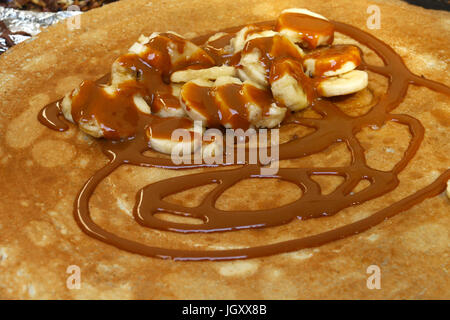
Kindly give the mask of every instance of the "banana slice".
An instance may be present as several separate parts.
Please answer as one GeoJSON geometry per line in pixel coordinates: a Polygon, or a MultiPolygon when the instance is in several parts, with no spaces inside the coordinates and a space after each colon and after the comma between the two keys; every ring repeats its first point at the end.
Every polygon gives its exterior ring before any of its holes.
{"type": "Polygon", "coordinates": [[[286,112],[286,108],[278,106],[270,93],[267,89],[257,86],[251,82],[245,81],[243,84],[242,89],[243,95],[247,97],[248,103],[247,101],[248,116],[250,123],[257,128],[272,128],[278,126],[284,119],[286,112]]]}
{"type": "Polygon", "coordinates": [[[292,111],[298,111],[309,106],[313,99],[314,95],[314,89],[309,78],[304,74],[302,66],[300,62],[290,59],[284,59],[277,61],[272,65],[270,79],[271,90],[275,100],[288,108],[292,111]]]}
{"type": "MultiPolygon", "coordinates": [[[[210,161],[215,161],[215,157],[220,158],[223,153],[223,142],[222,140],[208,134],[203,137],[204,127],[187,118],[177,118],[171,117],[167,118],[153,117],[149,125],[146,130],[146,136],[152,149],[156,151],[178,157],[181,162],[183,160],[182,156],[186,156],[200,152],[203,159],[210,159],[210,161]]],[[[223,135],[219,130],[219,136],[223,135]]],[[[172,158],[175,163],[177,159],[172,158]]]]}
{"type": "Polygon", "coordinates": [[[253,39],[264,37],[272,37],[278,33],[272,30],[258,26],[250,25],[243,28],[238,32],[237,32],[235,37],[230,40],[230,44],[232,48],[234,53],[236,53],[243,50],[247,42],[253,39]]]}
{"type": "Polygon", "coordinates": [[[299,44],[306,48],[313,49],[322,45],[328,45],[332,43],[334,38],[334,26],[324,17],[318,14],[305,9],[297,8],[285,9],[278,18],[275,30],[289,38],[294,42],[299,44]]]}
{"type": "Polygon", "coordinates": [[[196,152],[201,146],[201,141],[196,141],[194,133],[202,134],[203,130],[203,126],[196,126],[192,120],[185,118],[168,117],[170,118],[153,117],[146,131],[146,136],[152,149],[159,152],[166,154],[187,155],[196,152]]]}
{"type": "MultiPolygon", "coordinates": [[[[138,42],[134,43],[129,49],[128,51],[129,53],[133,53],[139,55],[141,54],[144,55],[147,49],[145,45],[152,39],[160,35],[162,33],[158,32],[153,32],[150,36],[140,35],[139,39],[138,37],[138,42]]],[[[168,31],[168,33],[171,33],[177,36],[182,37],[176,33],[172,31],[168,31]]]]}
{"type": "Polygon", "coordinates": [[[242,85],[242,81],[239,78],[227,76],[222,76],[224,77],[220,77],[214,82],[214,86],[216,87],[221,86],[228,84],[233,84],[242,85]]]}
{"type": "Polygon", "coordinates": [[[112,64],[111,75],[111,85],[117,88],[120,84],[125,83],[132,81],[137,81],[138,75],[136,68],[128,68],[124,66],[121,62],[125,59],[130,59],[134,57],[134,54],[125,54],[119,58],[115,60],[116,61],[112,64]]]}
{"type": "Polygon", "coordinates": [[[166,118],[167,117],[182,117],[187,116],[179,100],[180,93],[181,89],[181,85],[171,84],[170,86],[165,86],[159,90],[154,94],[152,106],[152,113],[160,117],[166,118]]]}
{"type": "Polygon", "coordinates": [[[210,56],[214,58],[217,64],[221,64],[227,57],[231,57],[234,51],[230,41],[234,38],[234,34],[232,33],[219,32],[210,37],[205,43],[202,47],[210,56]]]}
{"type": "Polygon", "coordinates": [[[267,71],[264,65],[261,60],[262,56],[261,51],[255,47],[251,52],[247,52],[241,56],[241,59],[239,63],[242,67],[242,69],[238,69],[239,78],[245,81],[252,81],[258,84],[263,86],[267,86],[268,84],[266,77],[267,71]]]}
{"type": "Polygon", "coordinates": [[[221,124],[227,128],[238,129],[236,128],[246,129],[250,127],[264,128],[272,128],[280,124],[284,117],[286,112],[286,108],[280,107],[274,101],[269,91],[250,82],[245,82],[241,84],[223,79],[219,78],[215,84],[215,98],[218,105],[221,116],[221,124]]]}
{"type": "Polygon", "coordinates": [[[138,94],[133,95],[133,100],[134,104],[139,111],[145,114],[149,114],[151,113],[151,109],[150,107],[145,100],[142,95],[138,93],[138,94]]]}
{"type": "Polygon", "coordinates": [[[240,62],[241,68],[238,72],[239,77],[244,80],[250,80],[259,85],[266,87],[270,83],[268,83],[272,61],[277,58],[287,57],[296,60],[301,60],[304,54],[302,49],[286,37],[278,35],[271,37],[264,37],[252,39],[247,42],[242,52],[240,62]]]}
{"type": "Polygon", "coordinates": [[[172,89],[172,95],[177,98],[179,99],[180,97],[181,92],[182,84],[173,83],[170,85],[172,89]]]}
{"type": "Polygon", "coordinates": [[[227,36],[229,36],[229,34],[225,32],[219,32],[215,34],[211,36],[210,36],[206,42],[206,44],[209,44],[214,43],[214,42],[227,36]]]}
{"type": "MultiPolygon", "coordinates": [[[[160,71],[163,76],[167,76],[174,71],[188,67],[193,65],[203,67],[211,67],[215,64],[214,59],[207,54],[207,52],[198,46],[182,37],[174,32],[169,32],[165,33],[152,33],[149,37],[141,36],[138,42],[134,44],[129,50],[129,54],[134,54],[138,56],[150,66],[160,71]]],[[[129,70],[129,73],[133,74],[133,70],[129,70]]]]}
{"type": "Polygon", "coordinates": [[[304,8],[289,8],[282,11],[281,14],[288,13],[294,13],[307,15],[320,19],[327,20],[328,22],[328,19],[322,15],[319,14],[304,8]]]}
{"type": "Polygon", "coordinates": [[[360,51],[356,46],[350,45],[335,45],[328,48],[321,49],[311,52],[304,57],[303,64],[306,74],[313,77],[321,77],[323,76],[328,77],[346,73],[354,69],[360,65],[361,61],[360,51]]]}
{"type": "Polygon", "coordinates": [[[244,48],[246,41],[247,36],[249,32],[256,32],[261,31],[261,29],[253,25],[249,25],[241,29],[241,30],[237,32],[235,37],[230,40],[230,44],[232,48],[234,53],[236,53],[240,51],[244,48]]]}
{"type": "Polygon", "coordinates": [[[66,94],[61,103],[61,109],[64,117],[69,121],[75,124],[78,124],[80,130],[91,136],[96,138],[100,138],[104,136],[103,132],[97,120],[93,117],[82,122],[78,123],[75,122],[72,115],[72,94],[76,95],[75,92],[79,89],[75,89],[73,93],[66,94]]]}
{"type": "Polygon", "coordinates": [[[203,125],[210,127],[220,127],[220,119],[214,96],[214,89],[213,91],[214,82],[208,81],[204,79],[196,79],[186,83],[182,86],[180,94],[180,102],[187,115],[194,121],[201,121],[203,125]]]}
{"type": "Polygon", "coordinates": [[[182,70],[174,72],[171,76],[171,81],[176,83],[183,82],[187,82],[196,79],[205,79],[214,80],[222,76],[236,76],[236,68],[229,66],[217,66],[213,67],[204,69],[192,69],[182,70]]]}
{"type": "Polygon", "coordinates": [[[79,93],[79,89],[77,88],[74,90],[70,93],[70,92],[65,95],[61,103],[61,110],[63,114],[64,118],[72,123],[75,123],[72,116],[72,97],[73,95],[77,95],[79,93]]]}
{"type": "MultiPolygon", "coordinates": [[[[138,41],[129,49],[129,53],[120,57],[113,63],[111,77],[111,86],[117,88],[124,85],[134,83],[135,87],[143,89],[142,96],[136,98],[137,104],[142,110],[146,104],[151,104],[152,112],[161,117],[180,117],[185,116],[184,110],[180,104],[177,96],[174,92],[174,87],[166,83],[171,73],[176,70],[191,67],[199,68],[204,67],[208,68],[214,66],[214,60],[201,48],[191,42],[184,39],[173,31],[166,33],[153,33],[149,37],[141,36],[138,41]]],[[[184,77],[193,76],[190,72],[194,72],[194,76],[208,76],[212,72],[218,72],[218,70],[211,70],[205,69],[204,71],[194,70],[186,70],[184,74],[178,75],[184,77]]],[[[230,73],[229,67],[220,71],[230,73]]]]}
{"type": "Polygon", "coordinates": [[[324,97],[329,97],[349,94],[354,93],[363,89],[368,86],[368,74],[364,71],[354,70],[349,72],[336,76],[325,78],[319,82],[318,81],[317,90],[320,95],[324,97]]]}
{"type": "Polygon", "coordinates": [[[450,199],[450,180],[448,180],[447,183],[446,196],[447,194],[448,199],[450,199]]]}
{"type": "Polygon", "coordinates": [[[199,79],[188,82],[182,86],[180,100],[188,115],[191,119],[200,121],[208,127],[218,128],[222,126],[235,129],[239,128],[244,129],[251,127],[264,127],[271,128],[277,126],[284,118],[286,112],[286,108],[280,107],[276,104],[269,91],[250,82],[246,82],[242,83],[238,78],[230,77],[220,77],[214,82],[199,79]]]}
{"type": "Polygon", "coordinates": [[[119,87],[99,85],[92,81],[84,81],[80,86],[71,93],[66,95],[63,100],[61,105],[63,114],[66,119],[78,125],[81,130],[90,135],[97,138],[104,137],[114,139],[129,137],[133,135],[137,126],[138,118],[140,113],[150,114],[150,108],[143,98],[141,93],[138,88],[122,86],[119,87]]]}
{"type": "MultiPolygon", "coordinates": [[[[113,70],[111,82],[111,87],[116,88],[120,88],[124,86],[128,87],[133,86],[142,92],[142,99],[139,99],[138,105],[144,107],[144,102],[151,107],[151,112],[162,117],[180,117],[185,116],[185,112],[179,102],[179,96],[180,86],[175,84],[167,84],[160,73],[156,70],[148,66],[140,57],[135,54],[127,54],[117,59],[113,66],[113,70]]],[[[146,113],[143,109],[142,112],[146,113]]]]}

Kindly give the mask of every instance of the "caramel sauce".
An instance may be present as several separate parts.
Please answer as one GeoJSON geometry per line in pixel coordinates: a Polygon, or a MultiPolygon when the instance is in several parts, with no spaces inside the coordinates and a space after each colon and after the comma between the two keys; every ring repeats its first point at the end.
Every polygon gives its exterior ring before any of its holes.
{"type": "Polygon", "coordinates": [[[182,108],[179,99],[172,94],[170,86],[166,91],[159,89],[156,93],[152,104],[152,108],[151,108],[154,113],[158,113],[162,111],[163,110],[171,111],[175,111],[182,108]]]}
{"type": "Polygon", "coordinates": [[[138,112],[133,101],[133,95],[141,94],[150,107],[153,113],[157,113],[163,110],[178,109],[182,108],[177,97],[173,96],[171,86],[167,83],[171,73],[177,70],[195,66],[209,67],[214,64],[213,60],[204,52],[194,54],[188,59],[180,59],[173,64],[168,50],[176,50],[181,54],[185,48],[185,41],[177,36],[167,33],[150,39],[144,57],[134,54],[127,54],[120,57],[116,62],[120,67],[129,70],[136,78],[120,84],[114,95],[109,95],[103,90],[104,88],[91,81],[86,81],[82,84],[78,93],[72,96],[72,115],[75,123],[87,123],[94,120],[101,126],[104,136],[111,139],[129,138],[134,136],[138,121],[138,112]]]}
{"type": "Polygon", "coordinates": [[[172,61],[170,51],[180,54],[186,49],[186,41],[182,38],[171,33],[163,33],[158,36],[151,38],[145,46],[147,48],[146,55],[143,59],[147,63],[162,73],[163,77],[167,77],[173,72],[185,68],[194,64],[198,64],[202,67],[214,66],[214,60],[205,52],[199,52],[194,54],[187,59],[180,59],[176,61],[172,61]]]}
{"type": "Polygon", "coordinates": [[[218,105],[222,115],[221,123],[224,125],[228,124],[232,128],[237,129],[239,128],[244,129],[248,129],[250,125],[248,118],[248,112],[246,106],[247,102],[243,94],[242,89],[242,85],[236,84],[228,84],[221,86],[216,89],[216,96],[219,98],[218,105]]]}
{"type": "Polygon", "coordinates": [[[277,80],[285,75],[289,75],[293,77],[297,82],[301,84],[303,90],[307,96],[309,102],[313,102],[316,97],[317,99],[317,93],[315,89],[315,85],[313,81],[304,73],[302,64],[298,61],[287,58],[276,60],[273,64],[270,71],[269,82],[271,84],[277,80]]]}
{"type": "MultiPolygon", "coordinates": [[[[248,97],[249,101],[256,104],[257,105],[262,108],[262,115],[269,115],[270,108],[273,103],[275,103],[275,101],[273,97],[269,91],[267,90],[258,88],[250,84],[245,83],[243,86],[243,94],[248,97]]],[[[248,108],[246,105],[246,109],[248,108]]]]}
{"type": "MultiPolygon", "coordinates": [[[[384,66],[373,66],[362,61],[361,68],[389,77],[389,87],[386,93],[367,114],[357,117],[349,117],[328,99],[315,99],[312,109],[321,115],[322,119],[291,118],[290,122],[316,129],[312,134],[280,145],[280,160],[299,158],[323,151],[336,142],[345,142],[352,155],[351,165],[345,167],[309,168],[281,168],[275,177],[297,184],[303,190],[303,196],[294,202],[279,208],[256,211],[236,211],[232,214],[215,208],[215,202],[223,192],[241,180],[249,178],[260,178],[260,165],[247,164],[237,169],[208,171],[168,179],[148,185],[139,192],[133,214],[136,221],[146,227],[180,233],[203,232],[219,232],[284,225],[296,218],[303,220],[333,215],[345,208],[363,203],[394,190],[399,184],[398,174],[403,170],[415,155],[424,137],[424,128],[418,120],[408,115],[391,113],[403,100],[410,84],[423,86],[450,96],[450,87],[415,75],[408,70],[400,56],[388,45],[358,28],[339,22],[329,22],[337,31],[347,35],[376,52],[384,62],[384,66]],[[366,162],[363,148],[354,135],[364,127],[376,125],[380,127],[388,121],[395,121],[408,126],[412,137],[409,145],[402,158],[391,171],[380,171],[370,168],[366,162]],[[218,183],[217,188],[210,192],[199,206],[190,208],[163,201],[166,196],[211,183],[218,183]],[[323,195],[318,184],[312,179],[312,175],[334,175],[343,177],[345,181],[332,193],[323,195]],[[156,218],[154,213],[163,212],[204,220],[203,224],[198,225],[170,222],[156,218]],[[372,184],[361,192],[350,193],[363,178],[372,184]]],[[[117,168],[124,164],[171,169],[186,169],[212,166],[204,164],[194,165],[188,164],[174,165],[170,159],[147,157],[141,154],[149,148],[144,132],[153,117],[140,114],[135,137],[120,141],[100,140],[105,154],[110,158],[110,162],[91,177],[81,190],[74,204],[74,216],[81,229],[90,236],[121,249],[146,256],[178,260],[223,260],[253,258],[298,250],[318,246],[360,233],[417,204],[444,191],[450,175],[450,170],[446,170],[432,184],[401,200],[361,220],[316,235],[249,248],[224,250],[194,250],[172,249],[150,246],[120,237],[102,228],[93,221],[89,209],[89,200],[99,184],[117,168]]],[[[38,118],[51,129],[64,130],[68,127],[58,119],[60,111],[54,102],[44,108],[38,118]]],[[[312,18],[291,19],[286,19],[295,28],[299,22],[302,28],[308,25],[312,35],[329,29],[328,23],[314,21],[310,24],[312,18]]],[[[197,43],[203,43],[209,36],[193,39],[197,43]]],[[[224,32],[236,32],[242,27],[237,27],[224,32]]],[[[274,26],[274,22],[264,22],[263,26],[274,26]]],[[[236,90],[232,85],[229,90],[236,90]]]]}
{"type": "Polygon", "coordinates": [[[61,120],[62,113],[60,103],[61,105],[61,100],[51,103],[43,109],[41,111],[38,115],[38,120],[50,129],[63,132],[69,129],[69,127],[65,121],[61,120]]]}
{"type": "Polygon", "coordinates": [[[229,64],[229,60],[232,58],[233,54],[224,49],[230,44],[230,40],[235,36],[235,33],[226,33],[226,34],[213,41],[208,42],[202,45],[203,48],[208,54],[210,56],[214,59],[216,65],[229,64]]]}
{"type": "Polygon", "coordinates": [[[252,85],[246,83],[242,84],[236,84],[230,83],[215,87],[202,86],[194,83],[188,83],[183,86],[181,95],[184,101],[190,101],[186,108],[187,112],[193,109],[205,118],[207,127],[214,128],[220,128],[224,127],[236,129],[248,129],[250,125],[248,109],[252,103],[262,109],[262,114],[267,115],[269,111],[271,104],[275,102],[270,92],[265,89],[260,89],[252,85]]]}
{"type": "Polygon", "coordinates": [[[137,127],[139,115],[137,110],[133,101],[133,95],[137,91],[136,87],[124,85],[124,87],[118,89],[111,95],[105,92],[104,88],[93,81],[84,81],[79,88],[79,94],[72,96],[72,117],[75,122],[81,124],[97,121],[102,130],[105,137],[111,139],[118,139],[133,136],[137,127]]]}
{"type": "Polygon", "coordinates": [[[187,83],[183,88],[181,94],[182,98],[190,102],[191,106],[186,105],[186,110],[189,111],[193,108],[199,113],[206,119],[206,126],[213,128],[219,128],[221,125],[222,116],[215,100],[215,93],[212,87],[207,87],[198,85],[194,83],[187,83]]]}
{"type": "MultiPolygon", "coordinates": [[[[135,83],[130,83],[129,89],[135,93],[141,93],[148,104],[151,108],[152,112],[157,113],[161,111],[162,109],[167,108],[179,109],[181,106],[177,98],[173,96],[171,86],[164,81],[164,73],[158,69],[152,66],[152,61],[144,60],[140,56],[133,54],[128,54],[120,57],[117,61],[118,64],[125,69],[132,70],[136,77],[135,83]],[[141,90],[136,90],[137,87],[141,90]]],[[[168,76],[171,72],[166,70],[168,76]]],[[[165,63],[170,63],[166,61],[165,63]]]]}
{"type": "Polygon", "coordinates": [[[243,53],[250,53],[257,49],[261,54],[260,61],[261,65],[265,68],[265,75],[267,80],[269,80],[270,74],[270,69],[274,60],[278,59],[287,58],[291,58],[295,60],[302,61],[302,56],[293,44],[287,38],[277,35],[273,37],[265,37],[253,39],[247,42],[243,50],[243,53]]]}
{"type": "Polygon", "coordinates": [[[193,121],[187,118],[173,117],[162,118],[154,116],[149,116],[149,124],[147,128],[148,134],[155,138],[170,139],[174,130],[179,129],[184,129],[188,130],[193,128],[193,121]]]}
{"type": "Polygon", "coordinates": [[[331,44],[334,39],[334,25],[329,21],[303,14],[295,13],[288,13],[290,12],[281,14],[277,21],[275,30],[279,31],[284,28],[287,28],[300,34],[304,45],[310,49],[316,48],[320,37],[327,38],[326,44],[331,44]]]}
{"type": "Polygon", "coordinates": [[[329,47],[319,49],[312,52],[308,54],[304,57],[304,60],[311,58],[312,59],[316,59],[315,70],[315,77],[322,77],[326,71],[335,71],[340,69],[345,63],[349,62],[353,62],[357,68],[361,62],[360,50],[355,46],[351,45],[334,45],[329,47]]]}

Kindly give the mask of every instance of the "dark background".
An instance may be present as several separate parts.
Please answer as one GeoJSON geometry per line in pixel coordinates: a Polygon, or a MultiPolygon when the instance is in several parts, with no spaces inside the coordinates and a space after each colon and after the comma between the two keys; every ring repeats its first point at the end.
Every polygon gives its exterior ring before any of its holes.
{"type": "Polygon", "coordinates": [[[450,11],[450,1],[448,0],[404,0],[407,2],[411,4],[422,6],[422,7],[432,9],[436,9],[450,11]]]}

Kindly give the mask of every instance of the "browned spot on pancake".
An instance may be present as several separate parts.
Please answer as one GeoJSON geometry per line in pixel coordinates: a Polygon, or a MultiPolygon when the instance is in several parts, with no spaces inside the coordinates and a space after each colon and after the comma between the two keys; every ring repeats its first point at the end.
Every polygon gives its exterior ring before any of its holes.
{"type": "Polygon", "coordinates": [[[331,98],[331,101],[338,106],[342,111],[351,116],[359,116],[368,112],[372,106],[374,98],[372,92],[367,88],[365,89],[353,94],[331,98]]]}
{"type": "Polygon", "coordinates": [[[285,124],[280,127],[280,144],[283,143],[306,136],[311,133],[315,131],[313,128],[306,127],[301,125],[293,124],[285,124]]]}
{"type": "Polygon", "coordinates": [[[409,175],[410,178],[413,179],[420,179],[424,177],[424,174],[422,172],[416,171],[412,171],[409,175]]]}
{"type": "Polygon", "coordinates": [[[48,222],[44,221],[31,221],[24,229],[28,237],[35,245],[40,246],[46,246],[52,244],[56,242],[58,238],[55,231],[54,227],[48,222]]]}
{"type": "Polygon", "coordinates": [[[356,193],[361,191],[365,189],[370,186],[371,183],[368,180],[364,179],[360,181],[359,182],[352,191],[352,192],[356,193]]]}
{"type": "Polygon", "coordinates": [[[71,290],[74,299],[85,300],[97,299],[104,300],[111,300],[118,297],[125,300],[129,299],[130,300],[134,298],[132,289],[130,284],[126,282],[120,283],[115,283],[114,288],[109,284],[104,284],[103,286],[99,286],[94,279],[91,284],[84,281],[80,290],[71,290]]]}
{"type": "Polygon", "coordinates": [[[62,95],[67,94],[65,93],[70,92],[74,88],[81,83],[84,78],[79,76],[68,76],[58,81],[58,83],[55,91],[56,91],[57,94],[62,95]]]}
{"type": "Polygon", "coordinates": [[[42,140],[35,144],[32,149],[32,155],[35,160],[42,166],[47,167],[54,167],[63,165],[68,163],[75,157],[76,153],[76,149],[73,145],[63,141],[57,140],[42,140]]]}
{"type": "Polygon", "coordinates": [[[430,111],[430,112],[434,118],[438,121],[439,124],[443,126],[448,127],[450,126],[450,112],[446,111],[448,110],[440,109],[434,109],[430,111]]]}
{"type": "Polygon", "coordinates": [[[188,207],[194,207],[200,205],[202,200],[218,185],[215,184],[210,184],[194,188],[178,193],[163,198],[164,201],[181,205],[188,207]]]}
{"type": "Polygon", "coordinates": [[[86,44],[90,46],[101,44],[104,42],[105,37],[107,37],[108,31],[100,29],[99,29],[88,32],[86,32],[80,35],[79,39],[81,42],[86,44]]]}
{"type": "Polygon", "coordinates": [[[326,195],[332,193],[338,186],[342,184],[345,180],[344,178],[340,176],[324,175],[314,175],[310,177],[319,184],[321,189],[321,194],[326,195]]]}
{"type": "Polygon", "coordinates": [[[217,268],[220,275],[227,277],[245,277],[249,276],[253,274],[258,270],[259,266],[259,261],[250,260],[248,261],[236,261],[224,262],[217,264],[217,268]]]}
{"type": "Polygon", "coordinates": [[[408,127],[404,125],[392,122],[388,122],[382,127],[377,130],[367,127],[363,128],[356,136],[365,150],[366,159],[368,166],[375,169],[387,171],[392,169],[398,161],[402,159],[404,153],[408,146],[411,136],[408,127]],[[387,140],[382,137],[389,137],[387,140]],[[389,140],[389,144],[385,142],[389,140]]]}
{"type": "Polygon", "coordinates": [[[350,165],[351,159],[351,155],[345,143],[337,143],[332,145],[324,151],[297,159],[288,160],[284,160],[280,161],[280,167],[294,168],[315,167],[332,167],[345,166],[350,165]]]}
{"type": "Polygon", "coordinates": [[[176,215],[168,213],[158,213],[153,216],[159,219],[170,222],[178,223],[191,224],[195,225],[204,224],[203,220],[196,218],[180,216],[181,215],[176,215]]]}
{"type": "Polygon", "coordinates": [[[434,251],[435,252],[448,252],[449,236],[448,228],[443,225],[428,223],[416,227],[416,228],[409,230],[405,232],[401,235],[401,239],[402,245],[413,251],[428,252],[434,251]]]}
{"type": "Polygon", "coordinates": [[[290,203],[300,198],[303,192],[295,184],[277,179],[246,179],[240,181],[232,187],[228,189],[217,199],[216,206],[218,209],[230,211],[245,210],[260,210],[279,207],[290,203]],[[235,199],[239,199],[239,201],[232,201],[235,199]]]}
{"type": "Polygon", "coordinates": [[[385,137],[387,138],[383,138],[383,143],[385,144],[389,144],[387,145],[392,144],[396,141],[395,140],[393,137],[385,137]]]}
{"type": "MultiPolygon", "coordinates": [[[[235,286],[227,283],[217,276],[216,272],[207,268],[202,270],[198,269],[201,272],[187,272],[182,269],[178,272],[166,273],[166,275],[159,280],[166,285],[157,294],[156,298],[169,299],[209,299],[220,289],[220,296],[224,299],[236,299],[240,294],[235,290],[235,286]]],[[[198,264],[198,268],[202,268],[198,264]]]]}
{"type": "Polygon", "coordinates": [[[30,107],[28,108],[17,117],[11,121],[7,128],[6,137],[6,141],[12,148],[24,148],[30,145],[45,129],[36,119],[36,116],[40,109],[46,104],[50,102],[50,97],[45,94],[38,94],[30,99],[29,102],[30,107]]]}
{"type": "Polygon", "coordinates": [[[46,52],[48,53],[43,53],[42,55],[34,57],[30,59],[26,59],[22,68],[25,71],[31,72],[35,72],[52,68],[57,64],[58,59],[56,55],[50,52],[46,52]]]}

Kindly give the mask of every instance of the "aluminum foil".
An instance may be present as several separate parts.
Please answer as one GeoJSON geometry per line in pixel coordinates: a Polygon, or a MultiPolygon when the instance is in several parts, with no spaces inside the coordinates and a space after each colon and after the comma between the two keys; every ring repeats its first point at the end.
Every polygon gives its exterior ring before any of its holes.
{"type": "Polygon", "coordinates": [[[19,10],[8,8],[0,7],[0,20],[5,24],[9,31],[0,32],[0,54],[5,52],[12,44],[17,44],[24,41],[37,34],[40,33],[41,29],[52,25],[69,17],[81,14],[83,12],[74,10],[54,12],[38,12],[19,10]],[[9,37],[12,43],[10,43],[5,37],[9,37]]]}

